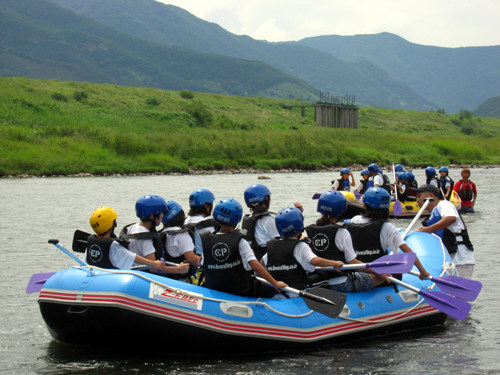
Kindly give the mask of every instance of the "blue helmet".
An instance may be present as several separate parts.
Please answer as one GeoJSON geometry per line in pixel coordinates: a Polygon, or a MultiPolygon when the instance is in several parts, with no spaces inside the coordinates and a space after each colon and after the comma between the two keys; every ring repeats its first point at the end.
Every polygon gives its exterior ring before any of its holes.
{"type": "Polygon", "coordinates": [[[365,169],[361,171],[361,175],[363,176],[364,175],[370,175],[370,171],[367,169],[365,169]]]}
{"type": "Polygon", "coordinates": [[[174,201],[170,200],[166,201],[166,208],[162,221],[164,225],[166,225],[179,214],[182,210],[182,209],[181,205],[174,201]]]}
{"type": "Polygon", "coordinates": [[[446,172],[447,176],[449,172],[449,171],[447,167],[443,166],[441,168],[440,166],[439,172],[446,172]]]}
{"type": "Polygon", "coordinates": [[[415,180],[415,177],[412,172],[406,172],[407,177],[407,181],[412,182],[415,180]]]}
{"type": "Polygon", "coordinates": [[[368,166],[368,171],[371,173],[378,173],[379,168],[377,164],[375,163],[373,163],[368,166]]]}
{"type": "Polygon", "coordinates": [[[224,198],[218,202],[213,211],[213,215],[214,219],[220,221],[221,223],[228,224],[232,226],[236,227],[241,220],[243,214],[243,210],[241,204],[235,200],[231,198],[224,198]]]}
{"type": "Polygon", "coordinates": [[[395,167],[395,171],[396,173],[403,172],[404,172],[404,169],[401,164],[396,164],[395,167]]]}
{"type": "Polygon", "coordinates": [[[425,168],[425,173],[427,177],[434,177],[436,174],[435,168],[431,166],[427,166],[429,167],[425,168]]]}
{"type": "Polygon", "coordinates": [[[286,207],[278,212],[276,216],[275,223],[279,234],[283,237],[291,236],[304,231],[304,220],[303,216],[301,212],[298,208],[294,207],[286,207]]]}
{"type": "Polygon", "coordinates": [[[340,218],[345,211],[347,207],[347,201],[344,195],[338,191],[334,190],[329,190],[323,193],[322,193],[318,201],[317,208],[317,212],[330,216],[340,218]]]}
{"type": "Polygon", "coordinates": [[[341,168],[340,175],[345,174],[346,174],[350,173],[350,169],[348,168],[343,168],[342,170],[341,168]]]}
{"type": "Polygon", "coordinates": [[[374,209],[389,209],[390,203],[390,196],[388,192],[384,188],[378,187],[374,187],[368,189],[363,196],[363,203],[374,209]]]}
{"type": "Polygon", "coordinates": [[[213,202],[215,198],[211,191],[210,191],[206,189],[198,189],[190,194],[189,199],[189,203],[191,208],[204,206],[203,205],[206,203],[213,203],[213,202]]]}
{"type": "Polygon", "coordinates": [[[408,176],[406,172],[399,172],[397,175],[398,181],[400,181],[407,180],[408,176]]]}
{"type": "Polygon", "coordinates": [[[143,220],[147,219],[151,215],[159,215],[167,210],[166,204],[165,200],[161,197],[156,195],[144,195],[138,199],[135,206],[136,214],[139,219],[143,220]]]}
{"type": "Polygon", "coordinates": [[[267,186],[260,184],[253,184],[246,189],[244,193],[244,198],[247,206],[249,207],[253,204],[262,202],[265,200],[266,196],[270,196],[271,192],[267,186]]]}

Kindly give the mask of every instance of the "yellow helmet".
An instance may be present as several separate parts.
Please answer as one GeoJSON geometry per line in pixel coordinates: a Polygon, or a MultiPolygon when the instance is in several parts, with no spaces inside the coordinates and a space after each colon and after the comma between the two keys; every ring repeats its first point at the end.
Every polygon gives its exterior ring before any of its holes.
{"type": "Polygon", "coordinates": [[[101,206],[93,212],[89,220],[91,227],[95,231],[97,235],[100,235],[112,228],[117,217],[117,212],[113,209],[109,207],[103,207],[101,206]]]}

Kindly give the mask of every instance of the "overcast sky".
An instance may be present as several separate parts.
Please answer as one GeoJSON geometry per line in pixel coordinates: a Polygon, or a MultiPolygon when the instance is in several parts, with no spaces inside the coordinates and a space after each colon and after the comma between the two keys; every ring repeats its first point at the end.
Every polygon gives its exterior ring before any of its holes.
{"type": "Polygon", "coordinates": [[[299,40],[308,36],[371,34],[387,31],[398,35],[413,43],[446,47],[500,45],[500,0],[308,0],[158,0],[165,3],[178,6],[204,20],[216,23],[225,29],[237,35],[248,35],[255,39],[271,41],[288,41],[299,40]]]}

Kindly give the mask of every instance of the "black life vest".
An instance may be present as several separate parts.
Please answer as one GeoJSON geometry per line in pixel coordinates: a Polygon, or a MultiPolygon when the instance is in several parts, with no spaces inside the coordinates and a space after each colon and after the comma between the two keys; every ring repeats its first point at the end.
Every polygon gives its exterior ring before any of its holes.
{"type": "Polygon", "coordinates": [[[399,192],[399,189],[398,192],[398,200],[402,202],[404,202],[408,200],[409,191],[409,187],[407,183],[405,183],[401,184],[405,186],[405,191],[402,193],[399,192]]]}
{"type": "Polygon", "coordinates": [[[215,232],[219,231],[220,229],[219,225],[216,223],[215,219],[211,218],[209,218],[196,223],[191,223],[185,224],[181,227],[183,228],[187,228],[194,242],[194,235],[195,231],[198,231],[204,229],[213,227],[215,232]]]}
{"type": "Polygon", "coordinates": [[[361,190],[362,191],[359,191],[360,194],[364,194],[369,187],[370,187],[369,184],[369,180],[365,180],[364,179],[360,180],[360,181],[363,186],[361,190]]]}
{"type": "Polygon", "coordinates": [[[155,249],[155,259],[158,260],[165,257],[164,247],[160,238],[160,236],[155,227],[148,232],[146,232],[131,234],[128,233],[128,228],[136,223],[131,223],[122,228],[119,235],[120,240],[124,240],[129,241],[130,239],[141,240],[145,240],[150,239],[153,241],[153,245],[155,249]]]}
{"type": "Polygon", "coordinates": [[[472,185],[470,181],[466,181],[460,180],[460,185],[458,191],[459,197],[460,195],[461,200],[466,201],[471,201],[473,198],[474,194],[473,190],[472,185]]]}
{"type": "Polygon", "coordinates": [[[379,174],[382,176],[383,182],[382,186],[379,186],[383,188],[390,194],[392,193],[391,188],[391,184],[389,178],[386,174],[379,174]]]}
{"type": "Polygon", "coordinates": [[[275,216],[274,212],[267,211],[259,213],[247,214],[243,217],[241,228],[241,232],[245,235],[245,239],[248,241],[258,261],[265,255],[267,251],[267,247],[258,245],[255,236],[255,227],[258,220],[265,216],[275,216]]]}
{"type": "Polygon", "coordinates": [[[373,261],[388,253],[387,249],[383,249],[380,238],[380,234],[384,223],[382,219],[361,224],[354,224],[350,223],[345,225],[351,235],[354,249],[356,252],[357,259],[364,263],[373,261]]]}
{"type": "Polygon", "coordinates": [[[295,247],[300,241],[296,239],[286,238],[276,238],[269,241],[268,242],[267,262],[266,267],[268,271],[276,280],[280,280],[286,283],[291,287],[299,289],[304,289],[309,286],[307,275],[304,269],[298,262],[294,256],[293,251],[295,247]]]}
{"type": "Polygon", "coordinates": [[[337,190],[340,191],[350,191],[350,182],[349,178],[347,179],[343,179],[341,178],[337,180],[339,183],[337,190]]]}
{"type": "Polygon", "coordinates": [[[116,240],[113,238],[99,238],[95,235],[90,235],[87,242],[86,263],[89,265],[98,267],[102,268],[113,269],[117,269],[112,263],[110,259],[110,250],[111,244],[116,240]]]}
{"type": "Polygon", "coordinates": [[[203,263],[202,267],[205,275],[205,286],[211,289],[234,294],[246,296],[250,296],[254,293],[253,280],[250,272],[245,270],[239,251],[239,244],[241,239],[244,238],[243,234],[237,230],[227,234],[216,234],[208,232],[201,234],[201,238],[203,249],[203,263]]]}
{"type": "MultiPolygon", "coordinates": [[[[345,255],[336,245],[335,240],[338,229],[343,227],[334,223],[322,226],[310,225],[305,228],[307,235],[310,240],[310,246],[314,254],[319,257],[331,260],[341,261],[346,263],[345,255]]],[[[327,272],[329,278],[345,275],[345,273],[332,270],[327,272]]]]}

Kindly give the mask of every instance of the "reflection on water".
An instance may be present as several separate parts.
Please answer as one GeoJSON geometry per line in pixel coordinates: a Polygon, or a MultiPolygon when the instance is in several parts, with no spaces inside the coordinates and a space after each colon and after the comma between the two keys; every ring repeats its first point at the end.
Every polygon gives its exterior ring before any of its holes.
{"type": "MultiPolygon", "coordinates": [[[[63,246],[70,248],[74,229],[89,231],[88,216],[99,205],[110,205],[118,211],[119,226],[136,221],[134,207],[136,199],[143,194],[158,194],[177,201],[187,208],[188,194],[201,186],[212,190],[217,199],[232,197],[243,202],[243,191],[249,184],[261,182],[272,190],[272,210],[276,211],[297,201],[304,204],[306,224],[317,218],[312,194],[329,189],[332,173],[310,173],[268,174],[269,180],[257,180],[257,174],[226,175],[79,178],[2,179],[0,183],[3,201],[0,219],[2,268],[0,310],[0,373],[81,374],[119,374],[124,373],[151,374],[261,374],[265,373],[280,374],[420,374],[471,374],[498,373],[499,329],[495,317],[500,305],[496,287],[500,281],[500,276],[489,267],[498,254],[500,216],[494,181],[500,179],[500,168],[472,170],[472,179],[478,186],[479,192],[475,215],[464,215],[475,248],[476,266],[473,277],[483,282],[483,291],[473,306],[469,317],[461,322],[450,320],[442,327],[363,340],[341,345],[319,347],[304,353],[276,353],[265,356],[225,357],[184,357],[110,351],[102,349],[87,350],[58,343],[52,340],[40,315],[36,294],[26,295],[25,290],[29,277],[34,273],[54,271],[75,265],[73,261],[46,241],[50,238],[58,238],[63,246]]],[[[411,219],[394,220],[398,227],[405,230],[411,219]]],[[[155,332],[153,327],[144,327],[144,341],[155,332]]],[[[450,174],[457,181],[460,171],[451,169],[450,174]]],[[[417,180],[423,181],[423,171],[416,171],[417,180]]]]}

